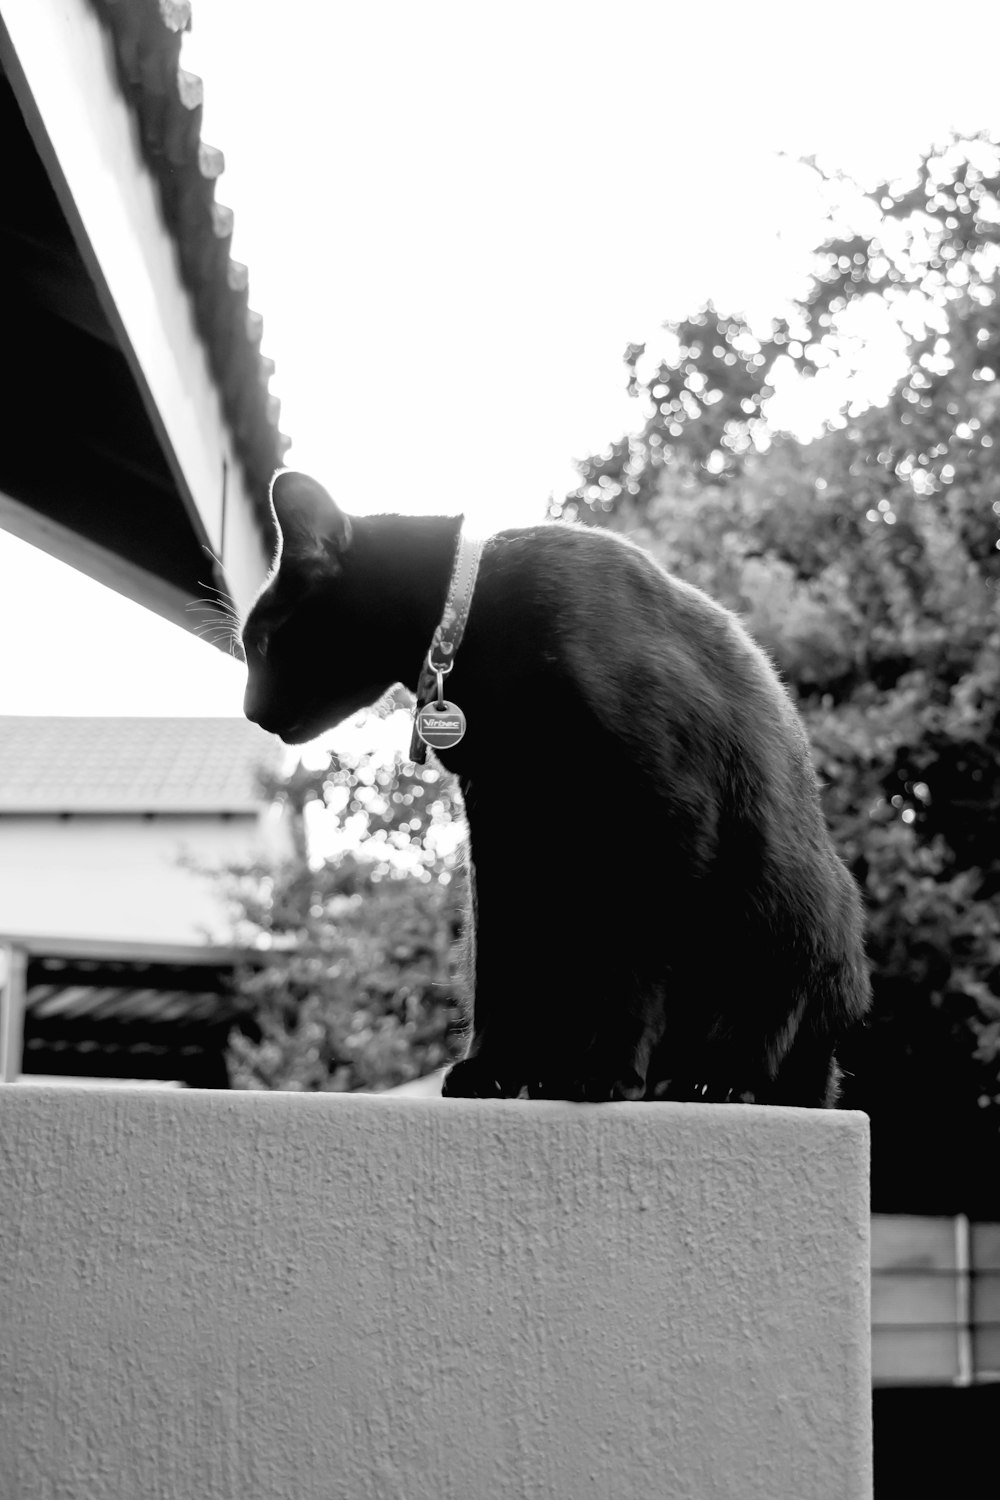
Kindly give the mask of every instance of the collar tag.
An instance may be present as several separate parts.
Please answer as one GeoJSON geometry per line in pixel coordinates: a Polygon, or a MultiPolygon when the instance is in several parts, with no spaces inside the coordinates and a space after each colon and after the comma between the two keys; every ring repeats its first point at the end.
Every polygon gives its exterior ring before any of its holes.
{"type": "Polygon", "coordinates": [[[413,734],[425,745],[435,749],[449,749],[458,744],[464,736],[466,728],[465,715],[457,705],[447,700],[438,700],[416,711],[413,734]]]}
{"type": "Polygon", "coordinates": [[[441,620],[434,634],[417,686],[416,704],[409,759],[420,765],[426,761],[426,748],[447,749],[459,743],[466,731],[466,718],[458,705],[443,698],[443,679],[452,669],[466,626],[484,543],[469,537],[460,528],[448,594],[441,620]]]}

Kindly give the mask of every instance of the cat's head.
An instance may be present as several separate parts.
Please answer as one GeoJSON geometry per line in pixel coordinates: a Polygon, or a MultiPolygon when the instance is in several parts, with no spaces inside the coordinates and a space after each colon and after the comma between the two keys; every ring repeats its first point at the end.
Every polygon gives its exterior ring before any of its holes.
{"type": "Polygon", "coordinates": [[[370,583],[356,563],[354,525],[317,481],[296,471],[280,471],[271,484],[271,504],[279,541],[271,574],[247,616],[242,635],[248,675],[243,709],[247,717],[292,745],[304,743],[379,698],[395,679],[387,669],[376,633],[365,629],[365,620],[372,607],[370,583]]]}

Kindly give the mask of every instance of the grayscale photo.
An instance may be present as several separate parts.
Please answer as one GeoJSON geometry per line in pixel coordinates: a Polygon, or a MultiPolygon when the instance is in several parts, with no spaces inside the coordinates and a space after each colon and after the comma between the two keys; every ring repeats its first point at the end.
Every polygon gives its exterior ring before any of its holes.
{"type": "Polygon", "coordinates": [[[321,0],[0,0],[0,290],[6,373],[0,471],[0,1500],[934,1500],[985,1495],[982,1436],[1000,1417],[1000,90],[1000,9],[982,0],[837,13],[785,0],[698,6],[651,0],[353,5],[321,0]]]}

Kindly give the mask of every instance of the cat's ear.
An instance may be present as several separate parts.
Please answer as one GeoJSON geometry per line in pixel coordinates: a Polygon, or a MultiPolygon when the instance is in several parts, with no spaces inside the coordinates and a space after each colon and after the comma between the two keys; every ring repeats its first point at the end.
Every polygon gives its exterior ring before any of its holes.
{"type": "Polygon", "coordinates": [[[270,495],[272,508],[282,541],[282,559],[301,564],[327,564],[346,550],[351,540],[351,519],[340,510],[323,486],[309,476],[294,470],[279,470],[272,480],[270,495]]]}

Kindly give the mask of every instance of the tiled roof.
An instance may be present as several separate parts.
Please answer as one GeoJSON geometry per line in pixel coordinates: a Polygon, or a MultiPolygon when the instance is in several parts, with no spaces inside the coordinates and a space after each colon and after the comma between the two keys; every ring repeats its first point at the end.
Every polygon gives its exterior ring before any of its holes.
{"type": "Polygon", "coordinates": [[[276,768],[281,751],[279,743],[249,722],[236,718],[100,718],[0,716],[0,813],[254,813],[264,802],[256,784],[257,767],[276,768]]]}
{"type": "Polygon", "coordinates": [[[248,307],[248,268],[230,258],[233,212],[215,201],[215,184],[225,165],[222,152],[200,140],[203,90],[201,79],[179,67],[181,37],[191,24],[191,4],[186,0],[90,0],[112,39],[121,87],[136,114],[144,156],[158,183],[165,218],[177,245],[182,276],[191,296],[196,319],[238,448],[258,503],[265,506],[267,486],[289,443],[278,428],[280,402],[267,391],[274,364],[261,356],[262,318],[248,307]]]}

